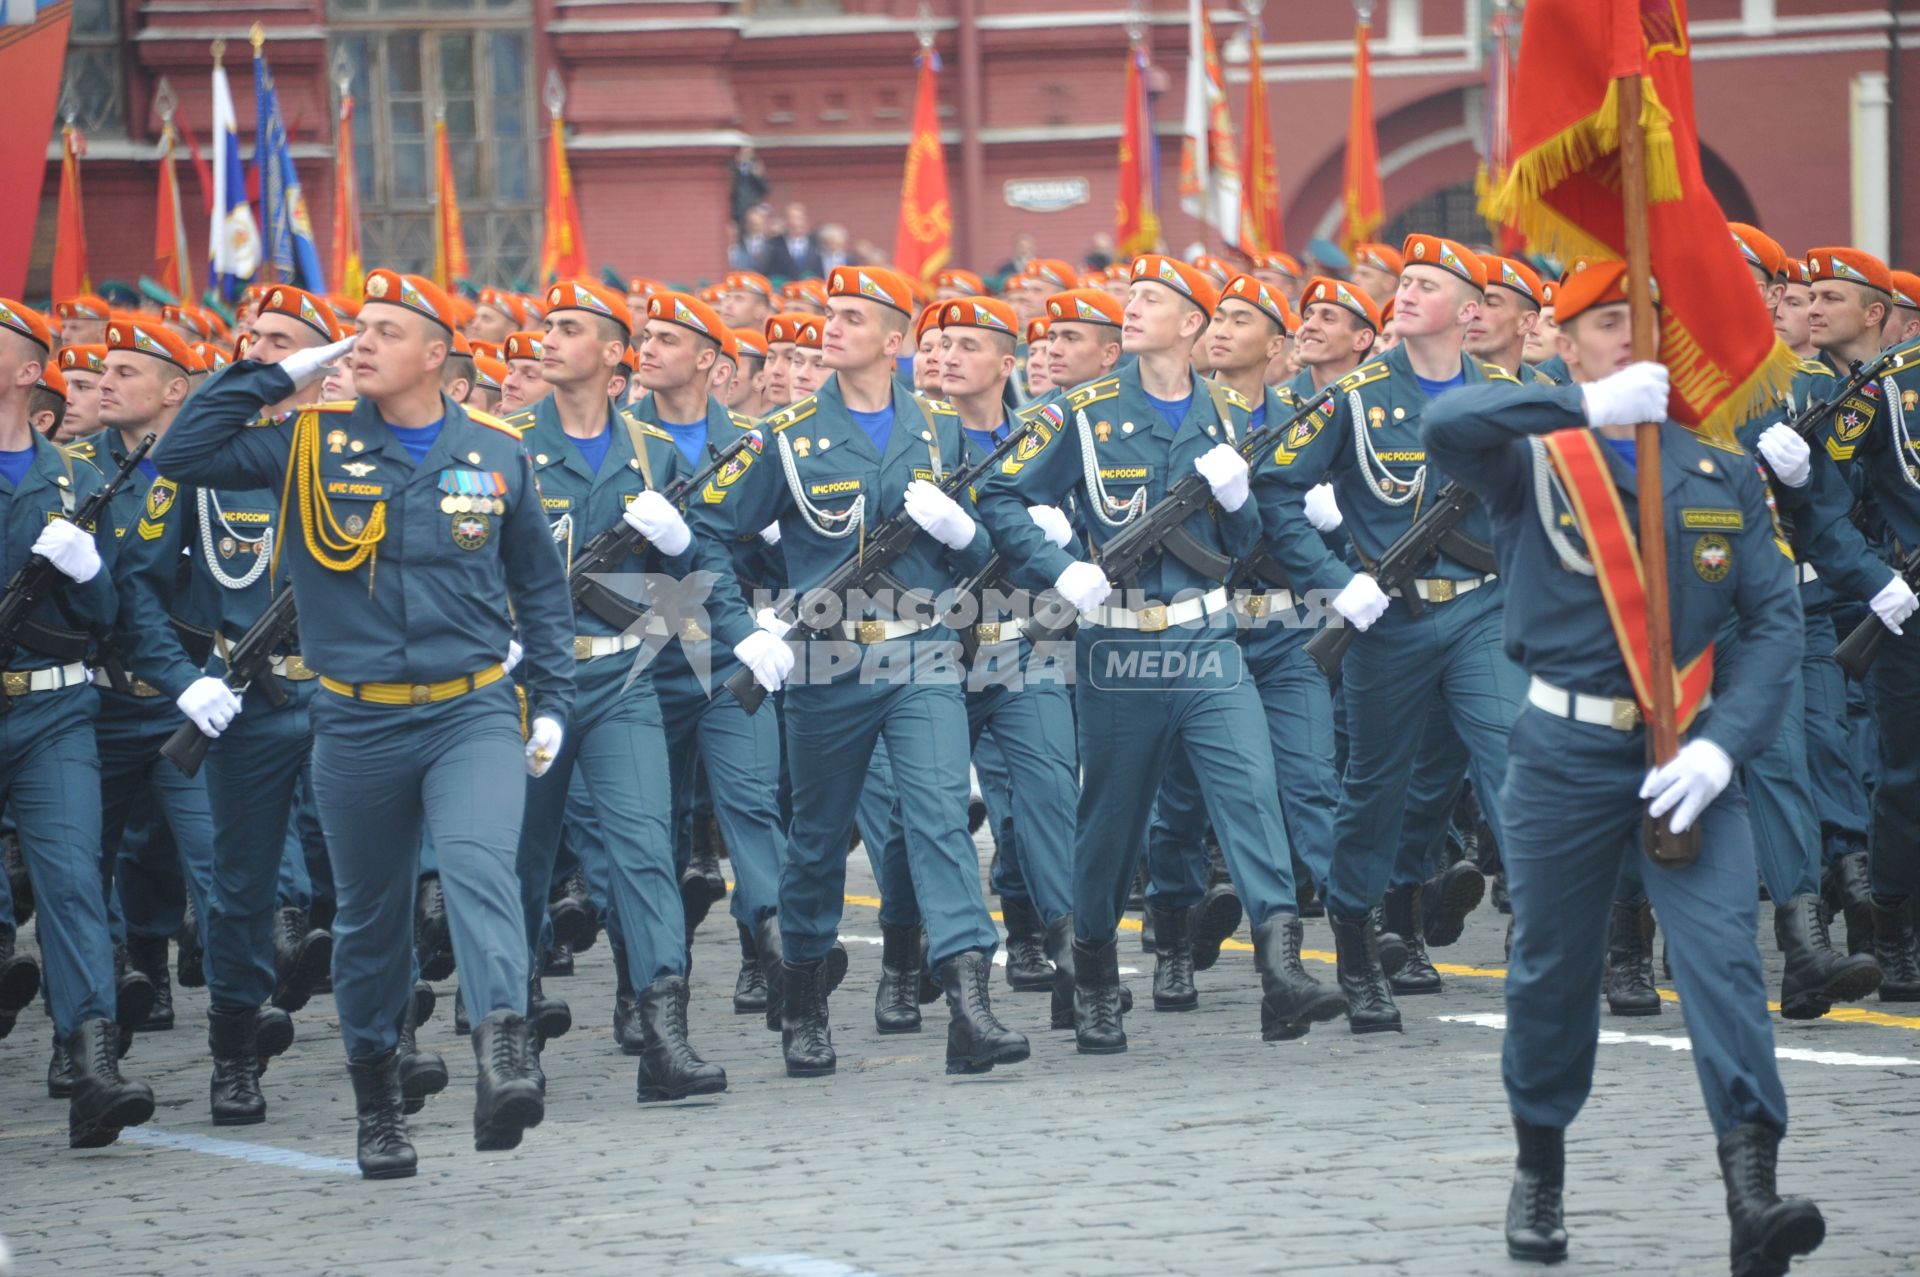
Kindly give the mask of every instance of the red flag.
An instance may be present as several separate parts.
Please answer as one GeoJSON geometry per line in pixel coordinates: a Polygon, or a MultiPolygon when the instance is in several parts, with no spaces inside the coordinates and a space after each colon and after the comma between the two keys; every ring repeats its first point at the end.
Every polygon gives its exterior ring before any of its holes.
{"type": "Polygon", "coordinates": [[[1501,256],[1518,256],[1523,246],[1522,237],[1510,227],[1503,227],[1491,211],[1495,195],[1504,185],[1511,167],[1511,135],[1510,126],[1513,80],[1511,29],[1514,16],[1504,6],[1496,10],[1492,20],[1492,54],[1488,62],[1483,157],[1476,174],[1476,192],[1480,214],[1487,220],[1490,232],[1501,256]]]}
{"type": "Polygon", "coordinates": [[[1155,205],[1152,126],[1145,82],[1146,53],[1139,43],[1130,44],[1124,90],[1123,126],[1119,152],[1119,180],[1116,207],[1116,242],[1123,261],[1156,249],[1161,233],[1155,205]]]}
{"type": "Polygon", "coordinates": [[[84,140],[78,130],[69,125],[63,131],[63,161],[56,227],[56,236],[52,270],[52,296],[57,299],[92,292],[79,178],[79,160],[84,151],[84,140]]]}
{"type": "Polygon", "coordinates": [[[185,301],[190,293],[191,269],[181,206],[174,151],[175,131],[172,122],[168,119],[163,130],[155,236],[156,277],[161,286],[185,301]]]}
{"type": "Polygon", "coordinates": [[[546,172],[546,196],[541,274],[546,282],[584,276],[588,268],[578,210],[565,151],[564,122],[558,106],[551,109],[550,141],[546,172]]]}
{"type": "Polygon", "coordinates": [[[1285,245],[1276,161],[1268,112],[1260,50],[1262,34],[1257,16],[1251,22],[1249,34],[1249,77],[1245,156],[1241,168],[1245,176],[1242,188],[1239,249],[1248,255],[1270,251],[1284,251],[1285,245]]]}
{"type": "Polygon", "coordinates": [[[1211,27],[1202,0],[1189,0],[1189,49],[1179,193],[1182,208],[1202,223],[1204,235],[1217,233],[1224,244],[1239,248],[1242,197],[1240,161],[1233,138],[1233,125],[1224,78],[1211,27]]]}
{"type": "Polygon", "coordinates": [[[0,172],[9,176],[0,186],[0,296],[24,297],[40,211],[48,142],[55,122],[72,14],[70,5],[12,6],[22,12],[0,28],[0,83],[6,84],[8,126],[0,131],[0,172]]]}
{"type": "Polygon", "coordinates": [[[441,117],[435,121],[435,162],[434,239],[435,255],[432,278],[442,289],[452,289],[457,281],[471,273],[464,237],[445,118],[441,117]]]}
{"type": "Polygon", "coordinates": [[[351,93],[341,97],[334,169],[333,217],[330,260],[334,263],[334,273],[330,286],[332,292],[358,302],[363,299],[365,274],[361,248],[357,164],[352,126],[353,102],[351,93]]]}
{"type": "Polygon", "coordinates": [[[1493,202],[1494,212],[1525,235],[1534,249],[1558,256],[1625,257],[1625,218],[1619,180],[1618,78],[1637,75],[1642,86],[1641,122],[1646,142],[1652,275],[1659,287],[1660,356],[1672,375],[1671,417],[1717,439],[1731,442],[1733,428],[1784,390],[1797,361],[1779,340],[1702,173],[1696,124],[1684,0],[1534,0],[1526,12],[1512,113],[1512,172],[1493,202]]]}
{"type": "Polygon", "coordinates": [[[937,273],[949,263],[952,220],[948,183],[937,117],[937,85],[938,57],[929,47],[917,55],[919,67],[912,136],[906,159],[894,256],[896,269],[931,286],[937,273]]]}
{"type": "Polygon", "coordinates": [[[1368,20],[1361,20],[1355,30],[1354,81],[1345,159],[1344,198],[1345,210],[1339,238],[1342,248],[1350,253],[1356,243],[1371,239],[1384,220],[1384,201],[1379,172],[1377,135],[1373,116],[1370,69],[1368,20]]]}

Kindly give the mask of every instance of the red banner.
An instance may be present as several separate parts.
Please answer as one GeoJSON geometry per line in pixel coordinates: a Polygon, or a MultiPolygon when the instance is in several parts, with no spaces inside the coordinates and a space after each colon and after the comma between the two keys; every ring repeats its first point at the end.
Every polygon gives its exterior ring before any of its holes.
{"type": "Polygon", "coordinates": [[[1124,93],[1122,137],[1119,152],[1119,178],[1116,205],[1116,242],[1123,261],[1156,249],[1160,236],[1160,225],[1155,204],[1152,127],[1145,84],[1146,52],[1137,44],[1129,47],[1124,93]]]}
{"type": "Polygon", "coordinates": [[[330,260],[334,263],[330,287],[332,292],[357,303],[363,299],[365,271],[361,245],[356,155],[352,124],[354,102],[350,93],[341,98],[334,168],[333,219],[330,260]]]}
{"type": "Polygon", "coordinates": [[[436,172],[434,217],[435,255],[432,278],[442,289],[452,289],[459,280],[469,275],[471,270],[465,244],[446,123],[443,118],[435,121],[436,172]]]}
{"type": "Polygon", "coordinates": [[[937,85],[938,58],[929,48],[916,57],[919,67],[912,136],[906,157],[893,261],[899,271],[932,287],[935,277],[950,261],[952,217],[946,169],[939,131],[937,85]]]}
{"type": "Polygon", "coordinates": [[[1245,254],[1285,250],[1284,234],[1277,169],[1260,52],[1262,33],[1256,18],[1249,28],[1249,76],[1245,154],[1242,166],[1243,177],[1239,248],[1245,254]]]}
{"type": "Polygon", "coordinates": [[[77,130],[69,126],[63,132],[63,164],[57,216],[51,287],[53,300],[91,292],[85,224],[80,189],[79,160],[85,143],[77,130]]]}
{"type": "Polygon", "coordinates": [[[1374,123],[1370,74],[1369,25],[1363,21],[1355,29],[1354,77],[1344,171],[1344,193],[1345,211],[1339,237],[1342,249],[1351,254],[1354,244],[1371,239],[1384,220],[1384,200],[1379,171],[1377,131],[1374,123]]]}
{"type": "Polygon", "coordinates": [[[9,125],[0,131],[0,172],[9,176],[0,186],[0,295],[16,298],[24,296],[47,162],[47,147],[53,132],[71,19],[71,5],[64,2],[40,7],[31,22],[0,26],[0,82],[6,85],[9,125]]]}
{"type": "Polygon", "coordinates": [[[160,285],[184,301],[190,297],[192,276],[175,164],[173,125],[168,121],[163,132],[163,151],[160,165],[155,237],[156,278],[160,285]]]}
{"type": "Polygon", "coordinates": [[[546,197],[541,275],[545,282],[584,277],[588,269],[578,209],[565,150],[564,120],[556,109],[551,116],[550,141],[546,171],[546,197]]]}

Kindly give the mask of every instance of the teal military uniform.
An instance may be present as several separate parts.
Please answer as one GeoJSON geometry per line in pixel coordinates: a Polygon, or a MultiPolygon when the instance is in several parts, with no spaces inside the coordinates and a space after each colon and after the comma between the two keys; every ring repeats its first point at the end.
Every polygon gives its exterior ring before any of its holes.
{"type": "MultiPolygon", "coordinates": [[[[1356,638],[1342,665],[1342,691],[1349,737],[1349,754],[1335,827],[1327,897],[1329,909],[1348,922],[1362,917],[1384,895],[1400,850],[1406,795],[1426,733],[1416,729],[1437,692],[1471,755],[1475,786],[1490,826],[1500,833],[1498,789],[1506,768],[1506,734],[1522,699],[1523,679],[1499,649],[1504,590],[1491,569],[1487,513],[1476,508],[1457,526],[1468,542],[1420,572],[1428,606],[1416,617],[1405,599],[1397,599],[1370,629],[1356,638]]],[[[1447,477],[1429,462],[1418,431],[1429,401],[1402,347],[1349,373],[1327,405],[1261,456],[1253,484],[1274,555],[1297,590],[1340,591],[1412,525],[1422,504],[1443,488],[1447,477]],[[1333,486],[1355,567],[1337,558],[1306,519],[1302,508],[1306,491],[1325,479],[1333,486]]],[[[1463,356],[1460,376],[1468,386],[1514,379],[1495,367],[1463,356]]]]}
{"type": "MultiPolygon", "coordinates": [[[[786,686],[784,712],[794,802],[789,844],[782,868],[779,917],[787,963],[821,962],[834,942],[842,910],[850,828],[876,741],[884,740],[896,782],[899,814],[918,902],[926,920],[933,966],[971,949],[991,955],[999,939],[979,890],[977,856],[967,830],[967,715],[951,630],[937,626],[883,639],[888,616],[868,605],[841,622],[852,626],[802,645],[799,662],[786,686]]],[[[904,490],[915,478],[935,481],[962,460],[962,439],[957,416],[933,411],[901,384],[893,385],[891,428],[881,449],[848,413],[835,374],[815,394],[763,420],[768,449],[737,474],[690,498],[689,521],[722,541],[750,535],[778,519],[790,586],[802,596],[859,549],[862,532],[901,508],[904,490]]],[[[990,549],[983,529],[965,550],[955,551],[922,533],[891,570],[901,585],[937,594],[984,564],[990,549]]]]}
{"type": "Polygon", "coordinates": [[[290,509],[325,502],[311,527],[305,514],[291,519],[282,555],[300,604],[302,654],[322,680],[310,709],[314,734],[312,782],[337,889],[333,989],[350,1060],[376,1058],[395,1046],[412,985],[410,934],[420,834],[430,832],[442,871],[464,999],[475,1022],[498,1009],[525,1013],[529,960],[513,860],[527,794],[519,706],[499,667],[518,622],[529,716],[566,721],[573,698],[572,620],[563,569],[542,511],[531,462],[512,429],[443,398],[443,423],[421,462],[416,462],[368,400],[303,409],[286,421],[254,426],[260,406],[289,398],[296,388],[282,369],[241,359],[203,384],[162,445],[158,463],[183,482],[238,489],[291,487],[290,509]],[[353,539],[373,552],[349,569],[353,539]],[[304,431],[305,453],[290,447],[304,431]]]}

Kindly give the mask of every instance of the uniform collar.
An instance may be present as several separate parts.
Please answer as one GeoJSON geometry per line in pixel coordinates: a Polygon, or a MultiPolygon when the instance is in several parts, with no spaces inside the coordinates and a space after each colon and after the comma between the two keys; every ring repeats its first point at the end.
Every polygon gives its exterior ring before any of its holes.
{"type": "MultiPolygon", "coordinates": [[[[561,425],[552,395],[546,395],[535,406],[534,429],[550,427],[558,462],[590,486],[597,476],[588,467],[577,446],[561,425]]],[[[609,403],[610,427],[617,433],[625,433],[618,429],[617,416],[609,403]]]]}
{"type": "MultiPolygon", "coordinates": [[[[1662,485],[1663,494],[1671,494],[1691,476],[1700,475],[1719,479],[1727,473],[1722,463],[1733,464],[1741,460],[1729,454],[1724,459],[1703,455],[1713,450],[1704,448],[1690,430],[1672,421],[1663,423],[1660,434],[1662,485]]],[[[1629,464],[1596,429],[1595,434],[1615,485],[1623,495],[1638,496],[1637,464],[1629,464]]]]}
{"type": "Polygon", "coordinates": [[[1169,428],[1144,388],[1138,360],[1120,373],[1123,390],[1129,386],[1138,393],[1147,411],[1147,428],[1156,437],[1170,444],[1186,433],[1185,426],[1193,423],[1203,434],[1208,415],[1213,411],[1211,398],[1197,373],[1189,372],[1189,406],[1181,424],[1182,428],[1179,435],[1169,428]]]}
{"type": "Polygon", "coordinates": [[[73,491],[73,479],[69,477],[69,464],[55,445],[36,432],[32,432],[33,460],[14,490],[15,498],[21,497],[42,486],[54,488],[69,493],[73,491]]]}

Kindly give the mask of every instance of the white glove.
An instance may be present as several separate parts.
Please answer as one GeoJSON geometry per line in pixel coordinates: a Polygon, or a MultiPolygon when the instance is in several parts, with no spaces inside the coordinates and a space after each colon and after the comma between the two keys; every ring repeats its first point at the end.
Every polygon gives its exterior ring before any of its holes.
{"type": "Polygon", "coordinates": [[[1709,740],[1699,739],[1685,744],[1670,762],[1650,772],[1640,790],[1640,797],[1652,799],[1648,812],[1656,819],[1674,810],[1670,826],[1675,833],[1684,832],[1721,793],[1731,781],[1734,765],[1725,751],[1709,740]]]}
{"type": "Polygon", "coordinates": [[[775,520],[760,531],[758,535],[766,544],[770,546],[779,544],[782,535],[779,521],[775,520]]]}
{"type": "Polygon", "coordinates": [[[756,629],[734,646],[733,653],[740,662],[751,671],[756,682],[769,692],[779,690],[795,663],[795,655],[785,642],[766,629],[756,629]]]}
{"type": "Polygon", "coordinates": [[[507,654],[502,663],[503,672],[510,674],[523,658],[524,650],[521,644],[516,640],[510,638],[507,654]]]}
{"type": "Polygon", "coordinates": [[[784,621],[770,608],[763,608],[756,615],[755,619],[758,627],[776,638],[784,641],[794,628],[793,624],[784,621]]]}
{"type": "Polygon", "coordinates": [[[279,362],[279,366],[297,387],[323,372],[327,366],[351,349],[355,338],[350,337],[322,347],[295,351],[279,362]]]}
{"type": "Polygon", "coordinates": [[[1195,469],[1209,484],[1215,499],[1222,509],[1230,513],[1238,510],[1247,500],[1249,493],[1249,466],[1237,450],[1227,444],[1218,444],[1195,460],[1195,469]]]}
{"type": "Polygon", "coordinates": [[[1902,577],[1896,574],[1869,602],[1870,608],[1883,624],[1896,635],[1903,634],[1902,624],[1920,608],[1920,600],[1902,577]]]}
{"type": "Polygon", "coordinates": [[[563,738],[563,730],[558,722],[542,715],[532,721],[524,752],[529,775],[536,779],[545,775],[551,767],[560,750],[563,738]]]}
{"type": "Polygon", "coordinates": [[[1332,605],[1337,612],[1358,630],[1364,632],[1388,610],[1391,600],[1380,588],[1372,576],[1364,573],[1356,575],[1333,599],[1332,605]]]}
{"type": "Polygon", "coordinates": [[[43,556],[60,572],[77,583],[89,582],[101,569],[102,563],[92,535],[67,519],[56,519],[45,526],[31,547],[31,553],[43,556]]]}
{"type": "Polygon", "coordinates": [[[1089,613],[1103,604],[1112,592],[1112,585],[1098,565],[1076,560],[1068,565],[1057,578],[1054,587],[1061,596],[1081,613],[1089,613]]]}
{"type": "Polygon", "coordinates": [[[1664,365],[1651,361],[1641,361],[1599,380],[1583,384],[1582,392],[1587,419],[1592,426],[1621,426],[1664,421],[1667,416],[1670,387],[1668,371],[1664,365]]]}
{"type": "Polygon", "coordinates": [[[954,499],[926,480],[913,480],[904,492],[904,508],[909,517],[929,535],[955,551],[966,548],[974,539],[976,528],[974,521],[954,499]]]}
{"type": "Polygon", "coordinates": [[[1338,529],[1343,523],[1343,516],[1338,508],[1336,498],[1330,483],[1321,483],[1309,489],[1305,495],[1304,502],[1305,516],[1317,532],[1329,533],[1338,529]]]}
{"type": "Polygon", "coordinates": [[[1809,445],[1800,435],[1783,423],[1774,423],[1761,434],[1756,447],[1779,481],[1790,488],[1801,488],[1809,482],[1811,470],[1809,445]]]}
{"type": "Polygon", "coordinates": [[[175,702],[178,707],[208,738],[217,738],[241,711],[242,702],[221,678],[204,676],[191,683],[175,702]]]}
{"type": "Polygon", "coordinates": [[[629,525],[639,532],[663,554],[672,557],[685,552],[691,542],[692,534],[679,512],[658,492],[649,490],[640,493],[629,502],[622,517],[629,525]]]}
{"type": "Polygon", "coordinates": [[[1057,507],[1048,505],[1028,506],[1028,513],[1033,523],[1040,529],[1051,544],[1058,548],[1065,548],[1072,541],[1072,526],[1065,513],[1057,507]]]}

